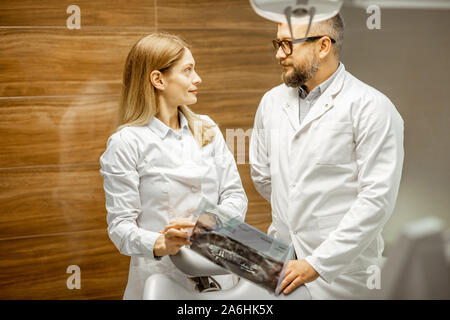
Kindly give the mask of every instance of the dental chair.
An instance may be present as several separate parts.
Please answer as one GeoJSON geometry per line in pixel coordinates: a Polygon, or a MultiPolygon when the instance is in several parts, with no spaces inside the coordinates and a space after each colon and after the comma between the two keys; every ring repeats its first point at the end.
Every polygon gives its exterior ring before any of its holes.
{"type": "MultiPolygon", "coordinates": [[[[281,294],[277,296],[265,289],[243,278],[240,278],[238,284],[230,289],[224,290],[204,292],[189,291],[166,274],[153,274],[145,282],[143,300],[310,300],[311,298],[308,289],[304,286],[299,287],[288,295],[281,294]]],[[[177,268],[190,277],[201,277],[230,274],[229,271],[219,266],[187,247],[182,247],[177,255],[170,256],[171,260],[177,268]]]]}

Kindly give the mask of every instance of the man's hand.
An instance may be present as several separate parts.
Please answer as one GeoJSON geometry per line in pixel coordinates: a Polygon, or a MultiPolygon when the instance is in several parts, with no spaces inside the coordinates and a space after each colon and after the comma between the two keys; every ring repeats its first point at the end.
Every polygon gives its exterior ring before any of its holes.
{"type": "Polygon", "coordinates": [[[309,282],[313,281],[319,277],[319,275],[315,269],[305,260],[290,260],[288,263],[283,280],[280,287],[280,293],[282,290],[284,294],[288,294],[299,286],[309,282]]]}

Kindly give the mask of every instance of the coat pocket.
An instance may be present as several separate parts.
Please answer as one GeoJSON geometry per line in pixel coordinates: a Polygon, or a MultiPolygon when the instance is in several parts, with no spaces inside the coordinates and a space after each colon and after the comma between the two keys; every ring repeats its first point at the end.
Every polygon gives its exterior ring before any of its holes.
{"type": "Polygon", "coordinates": [[[323,123],[318,126],[316,136],[316,164],[321,165],[333,165],[346,164],[351,162],[353,157],[353,134],[351,122],[326,122],[328,123],[323,123]]]}

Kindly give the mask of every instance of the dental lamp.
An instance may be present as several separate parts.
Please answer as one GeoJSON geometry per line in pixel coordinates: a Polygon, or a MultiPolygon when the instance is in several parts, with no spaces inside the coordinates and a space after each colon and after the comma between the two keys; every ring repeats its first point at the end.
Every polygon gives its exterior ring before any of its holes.
{"type": "Polygon", "coordinates": [[[287,22],[289,27],[293,43],[297,43],[300,42],[300,38],[294,38],[292,30],[292,24],[309,24],[304,38],[308,36],[312,23],[326,20],[338,14],[344,0],[316,0],[312,1],[306,0],[249,0],[253,9],[257,14],[266,19],[274,22],[281,23],[287,22]]]}
{"type": "Polygon", "coordinates": [[[276,23],[288,23],[288,25],[293,43],[301,42],[301,38],[294,38],[292,30],[292,24],[308,24],[307,30],[304,38],[308,36],[312,23],[326,20],[338,14],[341,8],[344,3],[349,6],[357,7],[365,9],[372,5],[376,5],[381,8],[398,9],[450,9],[450,0],[344,0],[250,0],[250,3],[253,9],[259,16],[276,23]]]}

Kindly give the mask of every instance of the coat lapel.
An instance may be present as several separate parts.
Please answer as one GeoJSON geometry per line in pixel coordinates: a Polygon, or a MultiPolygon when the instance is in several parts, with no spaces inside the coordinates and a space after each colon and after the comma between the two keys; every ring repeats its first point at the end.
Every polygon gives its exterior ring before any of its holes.
{"type": "Polygon", "coordinates": [[[289,122],[294,131],[296,132],[300,129],[299,118],[299,97],[298,90],[295,88],[291,88],[287,87],[288,92],[287,98],[283,107],[284,112],[285,112],[289,122]]]}
{"type": "Polygon", "coordinates": [[[345,68],[342,71],[331,84],[328,88],[319,98],[314,105],[302,123],[298,131],[302,131],[306,127],[313,121],[319,118],[334,107],[334,98],[337,94],[342,88],[344,82],[345,74],[345,68]]]}
{"type": "Polygon", "coordinates": [[[322,94],[314,105],[313,107],[307,115],[301,125],[299,129],[299,131],[306,127],[313,121],[319,118],[334,106],[332,97],[328,95],[322,94]]]}

